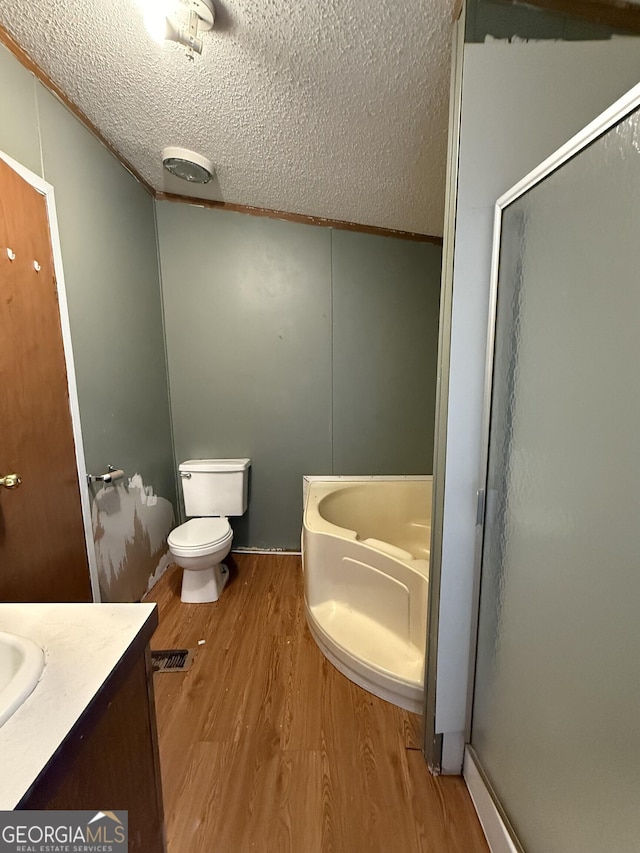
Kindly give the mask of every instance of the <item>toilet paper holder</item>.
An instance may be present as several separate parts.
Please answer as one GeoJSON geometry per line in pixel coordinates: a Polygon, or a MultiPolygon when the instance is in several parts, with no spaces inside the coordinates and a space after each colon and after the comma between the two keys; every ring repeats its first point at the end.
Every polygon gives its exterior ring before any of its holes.
{"type": "Polygon", "coordinates": [[[87,474],[87,480],[88,484],[95,482],[101,482],[107,484],[111,483],[116,480],[122,479],[125,475],[123,469],[118,469],[111,465],[108,465],[105,473],[97,475],[87,474]]]}

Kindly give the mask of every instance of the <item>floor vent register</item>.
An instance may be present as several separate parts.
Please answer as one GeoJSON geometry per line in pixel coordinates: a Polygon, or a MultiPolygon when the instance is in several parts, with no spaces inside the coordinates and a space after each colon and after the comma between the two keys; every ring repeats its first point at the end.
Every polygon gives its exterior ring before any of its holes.
{"type": "Polygon", "coordinates": [[[154,672],[183,672],[189,669],[193,661],[196,649],[171,649],[169,650],[159,650],[151,652],[152,666],[154,672]]]}

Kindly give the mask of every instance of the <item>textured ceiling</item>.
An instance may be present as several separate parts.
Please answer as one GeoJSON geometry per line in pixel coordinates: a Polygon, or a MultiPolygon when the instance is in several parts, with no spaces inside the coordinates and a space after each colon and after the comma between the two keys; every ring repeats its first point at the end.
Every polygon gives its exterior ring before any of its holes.
{"type": "Polygon", "coordinates": [[[242,204],[433,235],[442,235],[452,10],[455,0],[401,0],[380,5],[364,0],[217,0],[215,29],[204,35],[203,54],[190,63],[179,44],[156,45],[146,33],[137,0],[2,0],[0,23],[154,189],[242,204]],[[160,156],[165,145],[179,145],[202,152],[216,164],[216,177],[199,191],[163,171],[160,156]]]}

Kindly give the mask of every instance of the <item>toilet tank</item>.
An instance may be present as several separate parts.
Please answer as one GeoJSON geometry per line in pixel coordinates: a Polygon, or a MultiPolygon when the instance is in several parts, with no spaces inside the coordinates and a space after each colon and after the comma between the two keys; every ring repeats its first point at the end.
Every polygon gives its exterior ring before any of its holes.
{"type": "Polygon", "coordinates": [[[186,515],[195,517],[208,516],[240,516],[246,511],[248,491],[248,471],[251,459],[240,458],[238,459],[193,459],[180,463],[179,468],[180,479],[182,486],[186,515]]]}

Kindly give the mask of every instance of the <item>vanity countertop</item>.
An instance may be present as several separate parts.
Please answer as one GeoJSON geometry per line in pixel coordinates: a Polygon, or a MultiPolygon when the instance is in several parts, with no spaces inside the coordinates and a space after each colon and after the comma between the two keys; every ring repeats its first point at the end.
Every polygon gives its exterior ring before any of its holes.
{"type": "Polygon", "coordinates": [[[0,630],[30,638],[44,648],[46,661],[40,680],[34,691],[0,729],[0,810],[10,810],[16,808],[41,772],[99,692],[133,642],[142,640],[146,646],[157,624],[156,604],[64,604],[0,603],[0,630]]]}

